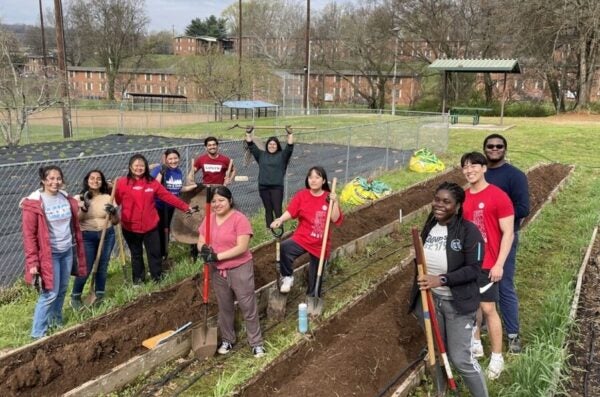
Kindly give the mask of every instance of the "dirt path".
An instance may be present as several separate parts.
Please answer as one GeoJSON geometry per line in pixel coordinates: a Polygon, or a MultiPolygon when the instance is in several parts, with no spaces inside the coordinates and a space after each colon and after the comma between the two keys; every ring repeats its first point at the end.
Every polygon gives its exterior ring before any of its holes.
{"type": "Polygon", "coordinates": [[[600,235],[598,235],[592,249],[589,262],[584,276],[576,319],[579,328],[573,334],[573,339],[569,351],[570,356],[571,376],[566,395],[574,397],[591,397],[600,395],[600,290],[598,286],[600,282],[600,235]]]}
{"type": "MultiPolygon", "coordinates": [[[[424,344],[424,337],[414,318],[406,312],[408,297],[414,275],[414,267],[408,266],[405,271],[388,281],[363,302],[321,329],[314,340],[264,373],[258,380],[241,392],[239,396],[277,396],[302,397],[307,395],[330,396],[357,396],[372,397],[385,387],[397,372],[407,367],[418,355],[424,344]]],[[[547,197],[554,188],[569,173],[570,168],[557,164],[538,168],[528,174],[532,214],[545,203],[547,197]]]]}

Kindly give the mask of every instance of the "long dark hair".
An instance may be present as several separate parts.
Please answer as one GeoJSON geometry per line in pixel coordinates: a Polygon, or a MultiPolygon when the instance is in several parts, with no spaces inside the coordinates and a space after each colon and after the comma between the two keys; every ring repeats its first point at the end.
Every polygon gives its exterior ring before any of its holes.
{"type": "Polygon", "coordinates": [[[101,185],[99,189],[99,193],[102,194],[110,194],[110,190],[107,181],[103,172],[97,169],[93,169],[86,174],[83,180],[82,187],[82,191],[81,189],[80,195],[84,196],[83,195],[90,190],[88,180],[92,173],[98,173],[101,177],[101,185]]]}
{"type": "Polygon", "coordinates": [[[328,181],[327,174],[324,168],[320,166],[312,166],[308,171],[305,180],[305,186],[307,189],[311,189],[310,188],[308,181],[309,177],[313,171],[318,175],[323,178],[324,182],[322,188],[324,191],[331,192],[331,190],[328,181]]]}
{"type": "Polygon", "coordinates": [[[47,177],[50,171],[55,171],[59,172],[62,182],[63,186],[66,183],[63,172],[59,166],[55,165],[49,165],[45,166],[39,167],[38,174],[40,178],[40,184],[43,189],[43,182],[47,177]]]}
{"type": "MultiPolygon", "coordinates": [[[[443,182],[435,189],[434,195],[443,190],[447,190],[451,195],[459,207],[457,214],[455,215],[458,219],[460,223],[463,218],[463,204],[465,200],[465,192],[463,188],[459,185],[455,183],[451,182],[443,182]]],[[[432,210],[428,216],[427,220],[426,220],[424,229],[429,229],[434,226],[438,222],[435,218],[432,210]]]]}
{"type": "Polygon", "coordinates": [[[274,136],[268,138],[265,144],[265,151],[270,154],[271,154],[268,150],[268,144],[272,141],[276,143],[277,149],[275,153],[282,151],[282,149],[281,144],[278,138],[274,136]]]}
{"type": "Polygon", "coordinates": [[[181,158],[180,154],[177,149],[173,148],[170,148],[164,151],[165,160],[169,155],[174,153],[175,154],[180,158],[181,158]]]}
{"type": "Polygon", "coordinates": [[[145,168],[144,175],[143,173],[142,178],[147,179],[145,180],[149,182],[153,179],[150,174],[148,161],[147,160],[142,154],[137,153],[130,157],[128,165],[128,172],[127,177],[129,181],[129,179],[133,179],[135,178],[131,170],[131,167],[133,163],[137,160],[141,160],[144,162],[145,168]]]}

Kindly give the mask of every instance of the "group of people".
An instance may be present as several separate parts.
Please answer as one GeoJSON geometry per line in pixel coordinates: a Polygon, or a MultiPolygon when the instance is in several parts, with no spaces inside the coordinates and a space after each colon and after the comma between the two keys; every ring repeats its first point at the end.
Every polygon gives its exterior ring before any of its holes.
{"type": "Polygon", "coordinates": [[[484,374],[477,360],[485,355],[480,337],[483,319],[487,328],[490,341],[491,356],[486,373],[488,380],[498,379],[504,368],[504,361],[502,353],[503,335],[503,322],[508,338],[508,353],[519,354],[522,348],[519,336],[518,300],[514,283],[519,226],[529,213],[529,196],[527,179],[524,173],[506,161],[507,140],[499,134],[492,134],[485,138],[482,152],[472,152],[464,154],[461,159],[461,167],[468,184],[467,190],[454,183],[443,183],[435,191],[432,208],[421,234],[429,274],[417,276],[411,302],[411,309],[422,315],[418,290],[431,290],[438,322],[445,341],[449,359],[461,375],[471,394],[478,397],[488,395],[484,374]],[[495,307],[499,304],[500,315],[495,307]]]}

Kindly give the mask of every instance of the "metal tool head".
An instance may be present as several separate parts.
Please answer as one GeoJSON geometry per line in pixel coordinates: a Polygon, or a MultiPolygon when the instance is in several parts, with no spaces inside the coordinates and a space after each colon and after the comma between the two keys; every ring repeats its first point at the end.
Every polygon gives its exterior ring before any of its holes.
{"type": "Polygon", "coordinates": [[[191,341],[192,350],[195,356],[200,359],[203,359],[214,356],[216,351],[218,342],[217,337],[217,328],[208,326],[202,322],[201,323],[192,328],[191,341]]]}
{"type": "Polygon", "coordinates": [[[274,320],[279,321],[283,320],[285,316],[286,311],[287,299],[287,294],[283,294],[279,292],[279,286],[276,282],[272,289],[270,290],[269,295],[267,311],[267,317],[274,320]]]}
{"type": "Polygon", "coordinates": [[[323,311],[324,303],[322,298],[316,297],[308,297],[307,300],[307,310],[308,314],[312,317],[317,317],[321,315],[323,311]]]}

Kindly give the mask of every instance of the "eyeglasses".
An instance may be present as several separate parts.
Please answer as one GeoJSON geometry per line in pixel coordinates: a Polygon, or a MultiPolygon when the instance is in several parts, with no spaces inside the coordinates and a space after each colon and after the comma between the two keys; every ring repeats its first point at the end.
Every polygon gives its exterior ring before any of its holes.
{"type": "Polygon", "coordinates": [[[494,149],[498,149],[499,150],[504,149],[504,144],[487,144],[486,147],[486,149],[490,149],[490,150],[494,149]]]}

